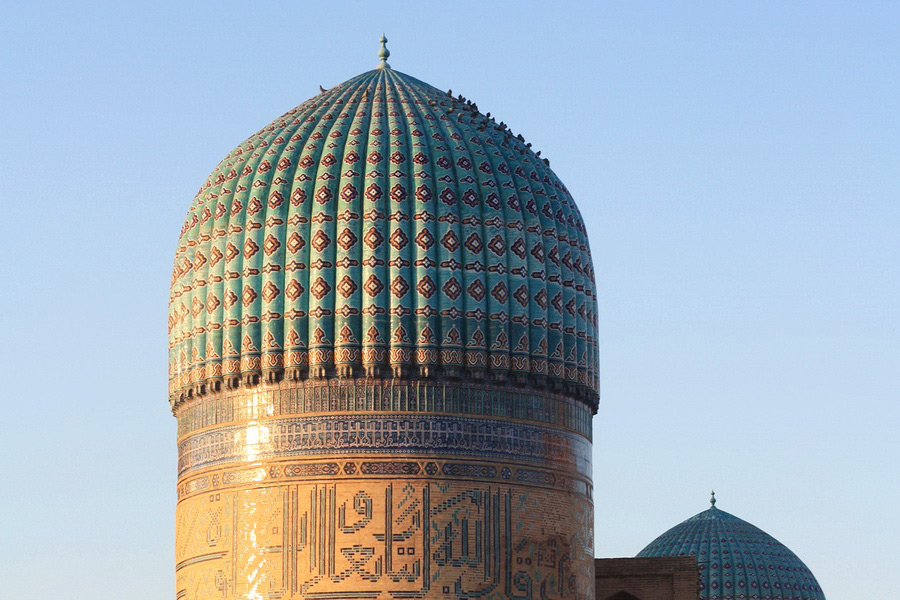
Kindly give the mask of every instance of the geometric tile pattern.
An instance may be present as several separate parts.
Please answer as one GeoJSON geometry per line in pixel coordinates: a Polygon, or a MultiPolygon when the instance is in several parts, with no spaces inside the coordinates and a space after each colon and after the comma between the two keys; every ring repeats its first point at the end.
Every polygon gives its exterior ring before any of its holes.
{"type": "Polygon", "coordinates": [[[176,597],[180,600],[205,600],[220,598],[384,599],[436,598],[466,600],[474,598],[533,599],[593,598],[593,565],[588,538],[593,533],[590,525],[576,531],[533,518],[543,505],[555,505],[576,517],[570,522],[589,523],[591,504],[580,497],[560,491],[531,489],[512,484],[489,484],[445,480],[425,481],[396,476],[363,485],[324,477],[300,483],[267,482],[235,492],[220,478],[217,485],[180,501],[175,514],[180,535],[176,544],[176,597]]]}
{"type": "Polygon", "coordinates": [[[240,144],[214,170],[193,201],[178,242],[169,301],[170,398],[174,406],[193,395],[268,378],[293,380],[371,377],[419,378],[492,377],[557,390],[594,406],[598,385],[597,313],[594,274],[583,220],[568,191],[544,161],[504,125],[478,111],[477,106],[387,67],[362,74],[299,105],[240,144]]]}
{"type": "Polygon", "coordinates": [[[408,383],[331,380],[264,383],[192,398],[175,407],[179,423],[179,468],[176,517],[176,595],[179,600],[270,598],[317,600],[358,599],[525,600],[588,600],[593,597],[593,517],[590,430],[576,430],[593,411],[586,403],[547,391],[522,391],[517,401],[512,387],[408,383]]]}
{"type": "Polygon", "coordinates": [[[225,424],[296,415],[326,415],[336,413],[363,414],[367,412],[421,414],[436,413],[513,419],[517,421],[556,427],[576,432],[589,441],[592,435],[591,425],[592,411],[589,406],[560,394],[553,394],[545,391],[486,383],[460,385],[437,381],[391,381],[388,385],[370,380],[330,380],[320,381],[283,382],[265,385],[253,393],[249,402],[245,390],[225,391],[204,397],[204,402],[183,403],[178,410],[178,439],[199,430],[225,424]]]}
{"type": "Polygon", "coordinates": [[[806,565],[789,549],[771,536],[753,525],[713,506],[665,532],[641,551],[637,557],[681,556],[686,555],[696,556],[700,573],[700,599],[705,600],[739,600],[754,599],[777,600],[824,600],[825,596],[817,581],[806,565]]]}
{"type": "Polygon", "coordinates": [[[208,467],[238,464],[247,460],[248,454],[259,460],[322,456],[338,457],[378,455],[382,457],[420,455],[433,457],[458,456],[477,456],[483,459],[503,462],[510,461],[542,465],[550,462],[575,476],[590,478],[590,441],[578,434],[554,428],[479,417],[398,413],[392,414],[314,415],[266,419],[262,422],[232,424],[206,429],[182,439],[179,444],[178,473],[183,476],[208,467]]]}

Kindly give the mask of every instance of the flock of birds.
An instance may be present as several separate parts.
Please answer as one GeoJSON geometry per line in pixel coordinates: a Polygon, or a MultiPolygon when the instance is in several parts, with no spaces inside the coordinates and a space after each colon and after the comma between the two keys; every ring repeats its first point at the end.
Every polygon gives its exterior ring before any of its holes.
{"type": "MultiPolygon", "coordinates": [[[[477,131],[485,131],[487,127],[492,126],[498,131],[502,132],[509,138],[515,138],[527,148],[531,148],[533,144],[525,141],[524,137],[520,134],[514,136],[513,133],[503,121],[498,124],[491,117],[490,111],[484,115],[479,112],[477,104],[467,99],[460,94],[455,98],[451,88],[445,93],[450,99],[452,103],[447,110],[448,114],[453,114],[456,110],[458,104],[463,111],[471,111],[473,114],[471,122],[473,125],[479,116],[484,117],[477,125],[477,131]]],[[[543,161],[545,165],[549,167],[550,163],[547,158],[541,158],[541,150],[534,155],[543,161]]],[[[370,98],[369,93],[369,89],[364,90],[362,101],[367,103],[370,98]]],[[[434,100],[429,100],[428,104],[433,107],[437,106],[438,102],[434,100]]],[[[328,89],[319,84],[320,93],[326,93],[328,89]]],[[[457,121],[462,121],[464,113],[460,112],[457,117],[457,121]]]]}
{"type": "MultiPolygon", "coordinates": [[[[495,120],[491,118],[491,113],[489,112],[483,115],[483,118],[476,129],[479,131],[485,131],[487,127],[492,126],[498,131],[505,133],[508,138],[515,138],[527,148],[531,148],[532,144],[526,141],[521,134],[513,135],[513,133],[503,121],[497,124],[495,120]]],[[[481,114],[478,109],[478,104],[471,101],[460,94],[455,98],[451,88],[445,94],[455,103],[461,105],[463,110],[468,110],[474,112],[473,121],[481,114]]],[[[447,113],[453,113],[456,108],[455,104],[449,107],[447,113]]],[[[545,158],[540,159],[548,166],[550,165],[549,160],[545,158]]],[[[434,106],[438,103],[432,99],[429,104],[434,106]]],[[[535,155],[537,158],[541,158],[541,153],[539,150],[535,155]]],[[[462,121],[462,113],[460,113],[457,120],[462,121]]]]}

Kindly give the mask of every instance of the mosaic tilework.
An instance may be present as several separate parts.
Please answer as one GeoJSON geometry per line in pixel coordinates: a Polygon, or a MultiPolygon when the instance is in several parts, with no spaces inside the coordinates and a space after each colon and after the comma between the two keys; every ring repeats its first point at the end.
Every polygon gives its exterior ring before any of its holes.
{"type": "MultiPolygon", "coordinates": [[[[231,394],[210,394],[181,405],[175,415],[197,425],[198,414],[215,414],[202,422],[214,424],[191,428],[180,438],[176,549],[176,580],[179,599],[296,598],[312,599],[393,598],[588,600],[593,590],[593,516],[590,440],[586,435],[559,425],[485,414],[485,403],[466,402],[476,414],[431,412],[414,402],[411,412],[368,411],[305,413],[287,412],[310,400],[302,382],[294,390],[282,384],[267,397],[262,388],[231,394]]],[[[546,414],[562,414],[553,404],[572,400],[536,392],[531,402],[520,402],[546,414]]],[[[365,395],[335,393],[331,383],[322,409],[365,395]]],[[[444,395],[455,402],[471,397],[457,391],[444,395]]],[[[382,393],[382,400],[396,401],[394,393],[382,393]]]]}
{"type": "Polygon", "coordinates": [[[595,405],[598,389],[595,280],[585,228],[572,197],[547,164],[504,124],[478,111],[477,106],[387,67],[365,73],[321,93],[283,115],[238,146],[215,169],[196,196],[185,221],[175,257],[169,306],[170,396],[172,403],[256,376],[293,379],[371,376],[457,377],[478,371],[560,390],[595,405]]]}
{"type": "Polygon", "coordinates": [[[590,457],[591,443],[580,435],[551,428],[478,417],[400,414],[317,415],[312,417],[298,416],[264,420],[212,428],[187,437],[179,443],[178,467],[180,475],[205,467],[249,460],[263,460],[292,456],[379,454],[389,455],[474,456],[504,460],[540,462],[551,461],[586,476],[590,475],[590,457]]]}
{"type": "Polygon", "coordinates": [[[806,565],[789,549],[771,536],[753,525],[713,506],[665,532],[640,552],[639,557],[692,555],[696,557],[700,573],[700,600],[824,600],[825,596],[817,581],[806,565]]]}
{"type": "Polygon", "coordinates": [[[592,501],[592,484],[589,476],[580,476],[558,470],[510,463],[498,468],[496,463],[475,460],[443,459],[432,457],[405,457],[389,459],[354,457],[350,459],[320,461],[312,460],[294,460],[266,461],[265,466],[248,466],[244,464],[202,470],[199,474],[187,474],[180,479],[177,491],[179,500],[213,489],[224,490],[243,487],[246,483],[283,483],[319,481],[323,479],[334,483],[342,481],[353,483],[364,475],[367,481],[380,478],[393,479],[401,475],[406,480],[416,479],[426,481],[438,479],[450,481],[479,482],[494,485],[516,484],[565,492],[580,496],[587,501],[592,501]]]}
{"type": "Polygon", "coordinates": [[[562,394],[525,387],[473,382],[462,385],[439,381],[365,380],[347,380],[307,381],[260,384],[250,396],[246,390],[226,391],[198,400],[191,400],[178,407],[178,438],[199,429],[237,421],[254,420],[291,414],[382,412],[419,412],[476,415],[528,421],[570,429],[590,439],[592,434],[591,421],[593,410],[586,404],[562,394]]]}
{"type": "Polygon", "coordinates": [[[558,491],[534,490],[514,485],[488,485],[471,483],[406,481],[401,477],[391,482],[315,483],[254,487],[236,491],[214,489],[180,502],[177,509],[176,584],[179,599],[204,600],[215,598],[449,598],[585,599],[593,598],[592,505],[583,498],[558,491]],[[564,520],[535,518],[545,511],[573,516],[564,520]]]}

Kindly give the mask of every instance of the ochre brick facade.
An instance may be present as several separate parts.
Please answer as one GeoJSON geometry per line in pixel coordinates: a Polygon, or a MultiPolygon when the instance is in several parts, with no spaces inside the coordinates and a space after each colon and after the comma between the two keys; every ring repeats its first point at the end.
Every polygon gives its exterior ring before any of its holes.
{"type": "Polygon", "coordinates": [[[595,560],[596,600],[697,600],[699,596],[699,578],[696,560],[691,556],[657,558],[612,558],[595,560]]]}
{"type": "Polygon", "coordinates": [[[547,392],[508,390],[498,385],[457,385],[392,381],[281,383],[202,397],[179,405],[179,469],[176,548],[177,600],[242,599],[369,600],[434,599],[445,600],[539,598],[547,600],[591,600],[593,592],[590,407],[547,392]]]}

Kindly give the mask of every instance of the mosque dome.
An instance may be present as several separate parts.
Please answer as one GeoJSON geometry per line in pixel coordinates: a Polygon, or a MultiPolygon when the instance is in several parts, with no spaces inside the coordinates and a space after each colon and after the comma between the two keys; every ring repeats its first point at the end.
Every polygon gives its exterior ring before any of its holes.
{"type": "Polygon", "coordinates": [[[825,596],[815,577],[803,562],[789,549],[773,537],[755,526],[716,507],[714,494],[710,508],[690,518],[662,534],[639,553],[638,557],[696,556],[700,574],[700,599],[705,600],[734,600],[753,599],[776,600],[824,600],[825,596]]]}
{"type": "Polygon", "coordinates": [[[548,389],[596,406],[598,389],[595,281],[584,223],[569,192],[543,159],[521,137],[470,101],[389,68],[383,55],[380,67],[321,92],[254,133],[223,159],[196,194],[181,231],[172,275],[169,308],[170,399],[173,406],[192,396],[263,381],[345,378],[456,378],[495,379],[548,389]]]}

